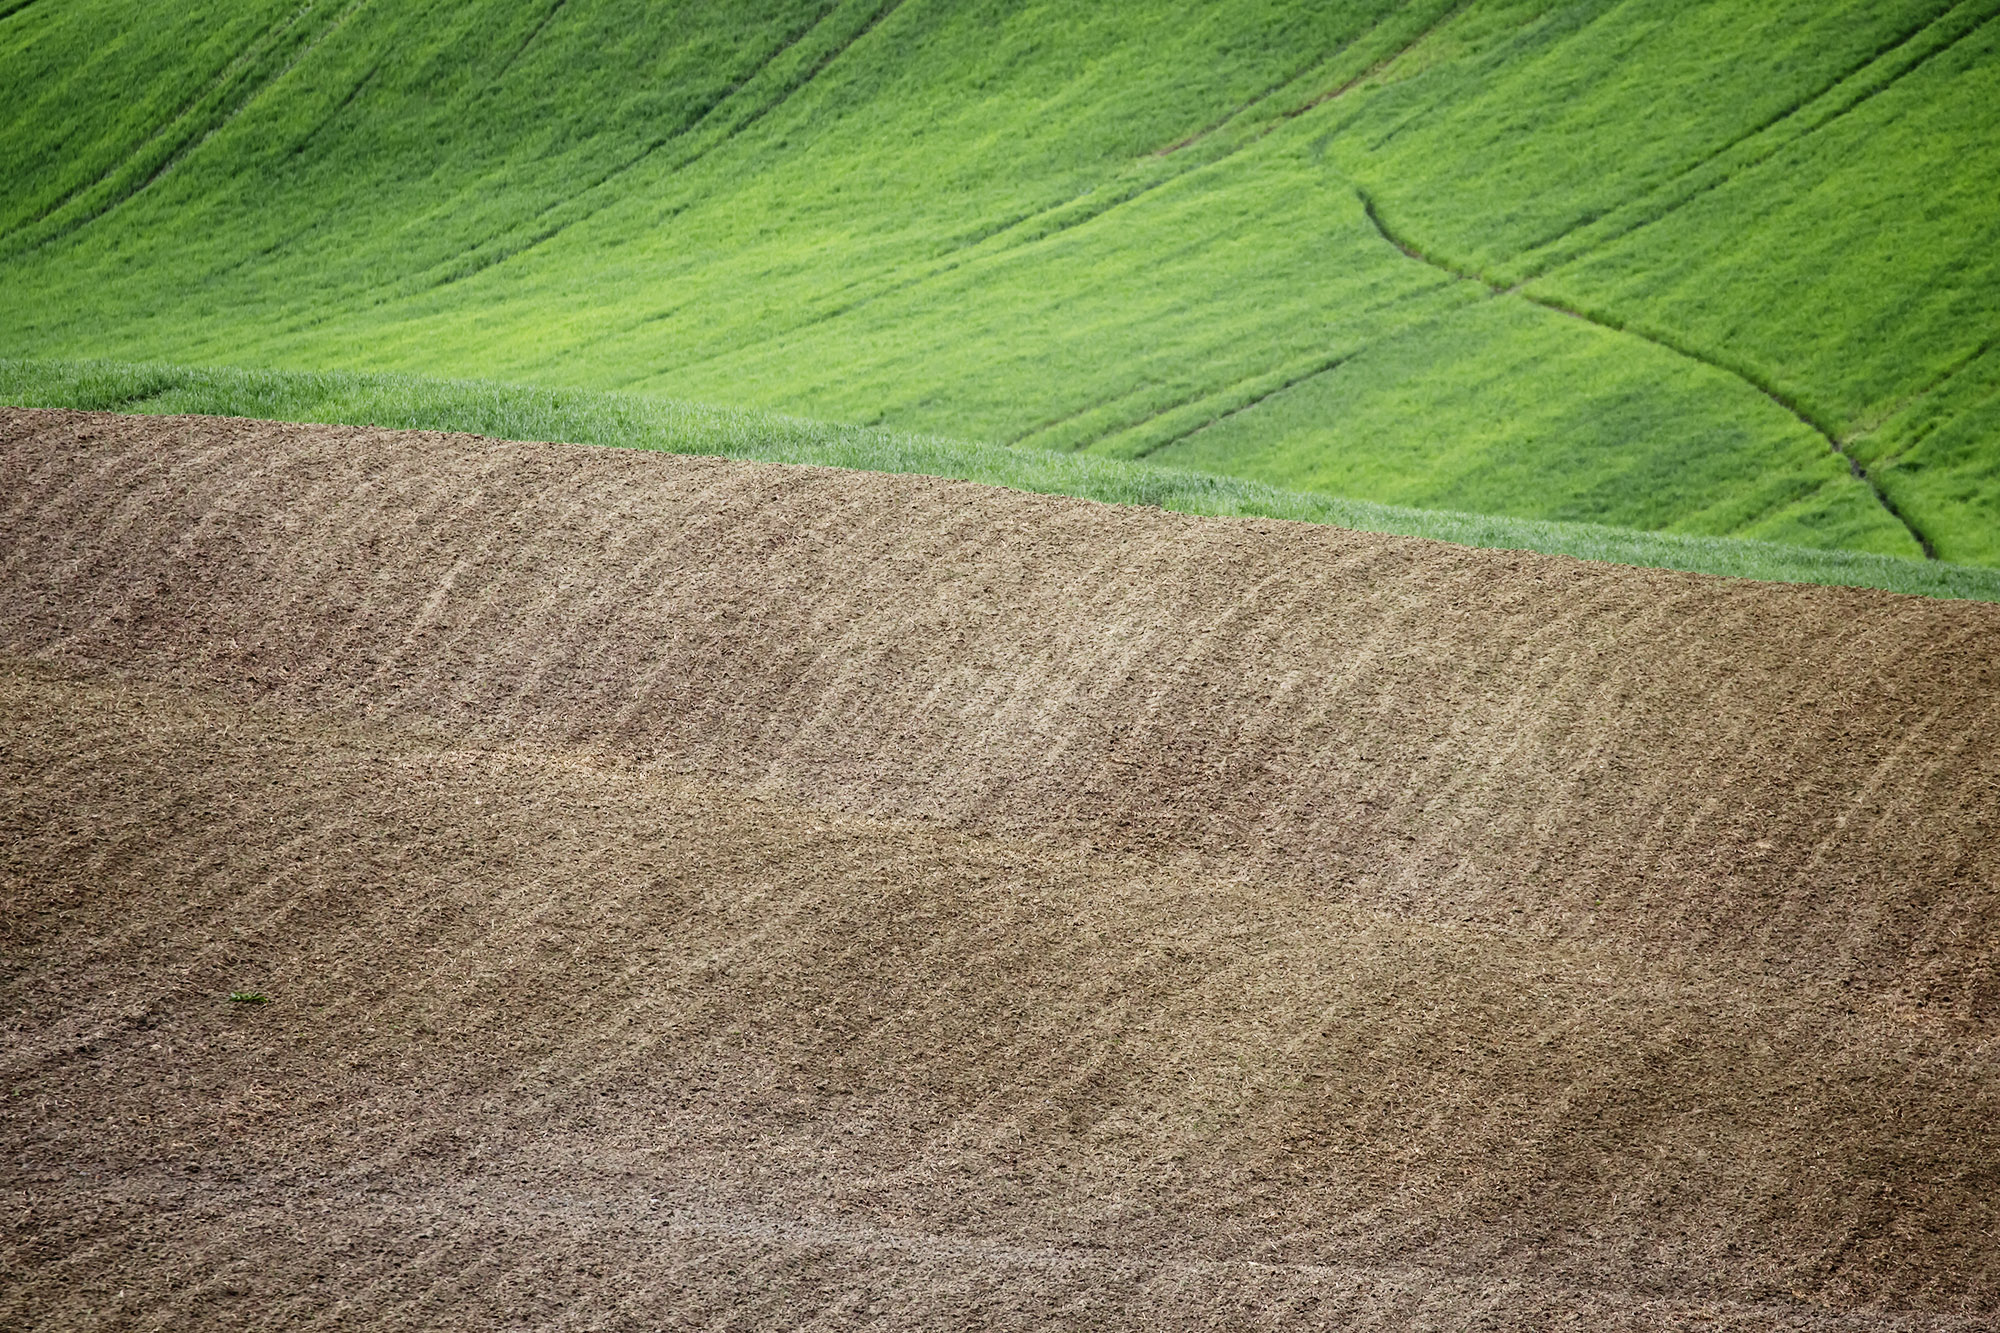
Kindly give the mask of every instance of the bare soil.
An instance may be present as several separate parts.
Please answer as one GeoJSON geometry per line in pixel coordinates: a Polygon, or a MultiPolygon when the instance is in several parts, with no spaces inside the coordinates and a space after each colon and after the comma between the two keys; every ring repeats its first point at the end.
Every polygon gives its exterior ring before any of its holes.
{"type": "Polygon", "coordinates": [[[1197,519],[924,479],[344,428],[0,410],[0,1327],[1991,1329],[2000,1308],[2000,607],[1680,575],[1271,522],[1197,519]]]}

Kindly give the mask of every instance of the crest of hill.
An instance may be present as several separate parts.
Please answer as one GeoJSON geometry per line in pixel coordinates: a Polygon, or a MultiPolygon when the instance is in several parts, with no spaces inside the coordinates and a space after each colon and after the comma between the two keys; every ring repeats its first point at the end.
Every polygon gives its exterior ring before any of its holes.
{"type": "Polygon", "coordinates": [[[2000,607],[1843,589],[1760,584],[1275,522],[1196,518],[912,477],[271,422],[7,411],[7,652],[110,665],[297,705],[429,723],[494,744],[529,738],[771,789],[861,813],[1226,858],[1360,902],[1568,934],[1643,922],[1650,948],[1749,950],[1772,969],[1843,976],[1866,967],[1988,1013],[2000,777],[2000,607]]]}

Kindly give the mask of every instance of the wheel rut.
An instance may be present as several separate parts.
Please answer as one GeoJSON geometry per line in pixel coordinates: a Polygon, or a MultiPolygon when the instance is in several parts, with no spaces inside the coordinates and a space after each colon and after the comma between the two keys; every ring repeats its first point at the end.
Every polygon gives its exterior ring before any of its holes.
{"type": "MultiPolygon", "coordinates": [[[[582,190],[543,208],[537,220],[568,208],[571,214],[534,232],[519,245],[469,253],[474,257],[456,261],[447,273],[429,284],[434,287],[450,285],[533,251],[595,215],[600,209],[581,202],[654,158],[662,148],[689,135],[819,27],[834,10],[829,10],[811,25],[775,50],[758,70],[724,94],[680,133],[653,143],[582,190]]],[[[805,72],[782,87],[776,96],[756,106],[747,116],[728,125],[717,138],[703,144],[672,165],[674,171],[684,170],[724,147],[791,98],[872,31],[902,4],[904,0],[885,0],[858,29],[819,57],[805,72]]]]}
{"type": "Polygon", "coordinates": [[[1928,560],[1939,559],[1934,544],[1888,494],[1877,480],[1831,429],[1807,411],[1798,400],[1755,371],[1718,358],[1676,338],[1606,318],[1527,290],[1525,282],[1508,286],[1433,257],[1424,248],[1389,228],[1371,195],[1355,187],[1365,215],[1380,237],[1407,257],[1460,280],[1479,283],[1496,296],[1517,295],[1534,305],[1624,336],[1635,338],[1724,374],[1752,388],[1812,432],[1847,465],[1851,475],[1866,485],[1878,504],[1906,530],[1928,560]]]}

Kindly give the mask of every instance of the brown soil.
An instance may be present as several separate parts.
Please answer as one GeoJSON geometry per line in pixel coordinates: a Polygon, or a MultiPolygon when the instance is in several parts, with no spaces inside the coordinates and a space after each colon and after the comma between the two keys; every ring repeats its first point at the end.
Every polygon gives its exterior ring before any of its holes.
{"type": "Polygon", "coordinates": [[[355,429],[0,410],[0,1211],[0,1326],[1992,1329],[2000,1302],[2000,607],[1686,576],[1268,522],[1193,519],[921,479],[355,429]]]}

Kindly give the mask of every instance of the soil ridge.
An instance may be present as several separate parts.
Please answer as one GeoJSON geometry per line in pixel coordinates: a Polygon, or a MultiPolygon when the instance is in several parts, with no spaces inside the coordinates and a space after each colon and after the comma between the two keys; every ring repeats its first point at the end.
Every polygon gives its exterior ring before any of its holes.
{"type": "Polygon", "coordinates": [[[1759,584],[1267,521],[1198,519],[929,479],[343,428],[11,410],[0,465],[0,652],[131,670],[379,720],[420,719],[481,742],[538,741],[753,785],[853,812],[1210,859],[1398,911],[1576,936],[1642,923],[1652,949],[1729,950],[1787,972],[1943,989],[1982,1014],[1998,1001],[1984,964],[2000,881],[2000,608],[1843,589],[1759,584]]]}

